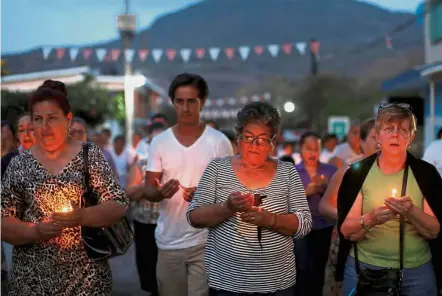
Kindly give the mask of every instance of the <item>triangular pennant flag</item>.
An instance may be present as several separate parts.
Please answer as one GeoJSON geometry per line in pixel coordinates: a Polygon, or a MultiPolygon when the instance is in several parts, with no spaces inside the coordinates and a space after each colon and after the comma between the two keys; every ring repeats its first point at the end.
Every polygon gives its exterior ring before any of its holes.
{"type": "Polygon", "coordinates": [[[264,50],[264,46],[258,45],[260,46],[255,46],[254,48],[254,52],[259,56],[263,54],[264,50]]]}
{"type": "Polygon", "coordinates": [[[276,44],[271,44],[267,46],[268,51],[269,51],[272,56],[272,57],[276,57],[277,56],[279,52],[280,46],[276,44]]]}
{"type": "Polygon", "coordinates": [[[141,49],[139,50],[138,51],[138,55],[140,60],[144,62],[146,59],[149,53],[149,50],[147,49],[141,49]]]}
{"type": "Polygon", "coordinates": [[[180,50],[180,54],[183,61],[187,63],[189,61],[191,53],[191,49],[187,48],[184,48],[180,50]]]}
{"type": "Polygon", "coordinates": [[[107,53],[107,49],[102,48],[98,48],[97,50],[96,48],[96,55],[99,62],[102,62],[107,53]]]}
{"type": "Polygon", "coordinates": [[[305,54],[307,45],[306,42],[298,42],[297,44],[296,42],[296,47],[300,54],[303,55],[305,54]]]}
{"type": "Polygon", "coordinates": [[[69,51],[69,53],[71,61],[74,61],[76,58],[79,52],[79,49],[77,48],[70,48],[69,51]]]}
{"type": "Polygon", "coordinates": [[[172,61],[175,59],[176,55],[176,50],[174,49],[167,49],[166,52],[166,54],[169,60],[172,61]]]}
{"type": "Polygon", "coordinates": [[[57,48],[56,51],[56,56],[58,60],[59,58],[59,60],[63,58],[65,53],[65,48],[57,48]]]}
{"type": "Polygon", "coordinates": [[[200,60],[204,58],[205,54],[205,52],[206,52],[204,48],[197,48],[195,51],[196,55],[200,60]]]}
{"type": "Polygon", "coordinates": [[[125,54],[125,58],[126,62],[130,63],[132,62],[134,57],[135,51],[134,49],[125,49],[124,54],[125,54]]]}
{"type": "Polygon", "coordinates": [[[43,56],[45,60],[49,57],[49,55],[51,52],[52,51],[52,47],[44,47],[42,48],[43,54],[43,56]]]}
{"type": "Polygon", "coordinates": [[[153,49],[152,51],[152,55],[155,62],[158,63],[160,60],[163,54],[163,50],[161,49],[153,49]]]}
{"type": "Polygon", "coordinates": [[[386,47],[389,49],[393,49],[392,39],[391,36],[387,35],[386,38],[386,47]]]}
{"type": "Polygon", "coordinates": [[[217,47],[213,47],[209,49],[209,53],[212,60],[215,61],[218,59],[221,49],[217,47]]]}
{"type": "Polygon", "coordinates": [[[239,46],[239,51],[241,58],[243,61],[247,60],[248,57],[250,52],[250,47],[248,46],[241,46],[240,48],[239,46]]]}
{"type": "Polygon", "coordinates": [[[117,61],[119,58],[120,53],[120,49],[112,49],[111,52],[111,60],[113,61],[117,61]]]}
{"type": "Polygon", "coordinates": [[[90,48],[87,48],[83,49],[83,56],[85,60],[88,60],[92,53],[92,50],[90,48]]]}
{"type": "Polygon", "coordinates": [[[291,43],[286,43],[282,45],[282,48],[285,54],[286,53],[287,55],[291,54],[293,46],[291,43]]]}
{"type": "Polygon", "coordinates": [[[235,48],[225,48],[225,50],[224,50],[226,55],[229,60],[232,60],[234,56],[235,52],[235,48]]]}

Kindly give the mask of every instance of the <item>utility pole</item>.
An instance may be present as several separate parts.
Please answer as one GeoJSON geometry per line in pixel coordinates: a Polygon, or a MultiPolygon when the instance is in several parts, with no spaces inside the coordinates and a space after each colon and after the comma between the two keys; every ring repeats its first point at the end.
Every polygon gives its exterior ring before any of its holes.
{"type": "Polygon", "coordinates": [[[310,42],[309,50],[311,59],[311,74],[314,78],[315,77],[318,75],[319,69],[319,52],[320,42],[315,39],[311,39],[310,42]]]}
{"type": "Polygon", "coordinates": [[[133,132],[134,106],[134,96],[135,88],[133,85],[132,73],[133,74],[131,62],[126,58],[126,51],[132,48],[132,45],[135,34],[136,28],[136,16],[129,14],[129,0],[125,0],[125,13],[117,17],[117,27],[119,31],[122,44],[123,53],[124,59],[124,93],[125,101],[126,119],[125,123],[126,127],[126,142],[129,146],[131,143],[133,132]]]}

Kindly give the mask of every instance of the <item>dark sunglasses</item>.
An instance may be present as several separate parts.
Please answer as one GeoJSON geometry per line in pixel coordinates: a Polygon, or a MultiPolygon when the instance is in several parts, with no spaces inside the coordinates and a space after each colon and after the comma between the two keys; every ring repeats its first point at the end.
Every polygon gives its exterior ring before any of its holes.
{"type": "Polygon", "coordinates": [[[390,108],[394,107],[403,109],[411,113],[412,113],[412,109],[410,104],[404,103],[387,103],[379,106],[378,111],[379,112],[384,109],[389,108],[390,108]]]}

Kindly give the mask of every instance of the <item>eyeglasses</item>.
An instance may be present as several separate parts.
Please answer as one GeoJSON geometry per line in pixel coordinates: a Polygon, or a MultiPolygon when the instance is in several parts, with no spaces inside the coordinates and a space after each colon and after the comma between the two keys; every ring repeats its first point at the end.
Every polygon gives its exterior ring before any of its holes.
{"type": "Polygon", "coordinates": [[[396,132],[403,137],[406,137],[410,135],[410,131],[406,129],[398,127],[399,128],[394,128],[391,126],[387,126],[382,129],[382,130],[385,134],[390,135],[396,132]]]}
{"type": "Polygon", "coordinates": [[[243,142],[249,144],[253,144],[256,140],[256,143],[260,146],[268,146],[272,144],[272,142],[276,135],[271,138],[266,138],[258,136],[248,136],[240,134],[239,139],[243,142]]]}
{"type": "Polygon", "coordinates": [[[389,108],[395,107],[403,109],[411,113],[412,113],[412,109],[410,104],[404,103],[387,103],[379,106],[378,111],[379,112],[384,109],[389,108]]]}

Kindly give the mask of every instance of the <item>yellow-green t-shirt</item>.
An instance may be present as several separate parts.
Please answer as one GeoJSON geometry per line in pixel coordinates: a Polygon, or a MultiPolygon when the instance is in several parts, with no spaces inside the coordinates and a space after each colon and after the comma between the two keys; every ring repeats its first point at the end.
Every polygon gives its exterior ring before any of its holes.
{"type": "MultiPolygon", "coordinates": [[[[374,227],[371,231],[366,234],[365,238],[357,243],[359,261],[376,266],[385,267],[399,268],[399,246],[400,226],[399,217],[385,223],[374,227]]],[[[401,193],[403,174],[403,170],[397,173],[387,175],[383,173],[375,162],[369,172],[362,186],[361,191],[363,202],[362,212],[365,214],[377,207],[383,205],[386,198],[391,197],[393,188],[397,190],[396,197],[400,197],[401,193]]],[[[411,223],[406,220],[406,227],[404,241],[404,268],[412,268],[420,266],[431,260],[431,253],[427,241],[419,235],[417,231],[411,223]]],[[[409,168],[406,195],[411,198],[415,206],[422,209],[424,198],[412,172],[409,168]]],[[[354,258],[354,251],[350,253],[354,258]]]]}

